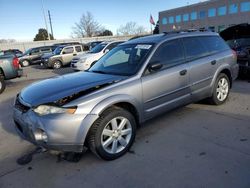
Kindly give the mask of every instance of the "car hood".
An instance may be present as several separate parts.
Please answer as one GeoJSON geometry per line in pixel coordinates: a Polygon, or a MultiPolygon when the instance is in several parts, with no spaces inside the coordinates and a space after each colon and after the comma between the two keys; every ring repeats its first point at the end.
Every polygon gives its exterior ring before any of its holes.
{"type": "Polygon", "coordinates": [[[249,38],[250,36],[250,24],[240,24],[238,25],[237,25],[230,27],[226,29],[221,32],[220,31],[220,36],[226,41],[236,39],[245,38],[249,38]]]}
{"type": "Polygon", "coordinates": [[[118,76],[114,75],[102,74],[87,72],[81,72],[77,73],[74,73],[62,76],[55,77],[34,83],[27,87],[22,90],[19,96],[21,100],[33,107],[43,104],[53,103],[63,98],[78,94],[80,93],[80,96],[86,95],[99,89],[103,88],[103,86],[107,86],[122,80],[126,78],[125,76],[118,76]]]}

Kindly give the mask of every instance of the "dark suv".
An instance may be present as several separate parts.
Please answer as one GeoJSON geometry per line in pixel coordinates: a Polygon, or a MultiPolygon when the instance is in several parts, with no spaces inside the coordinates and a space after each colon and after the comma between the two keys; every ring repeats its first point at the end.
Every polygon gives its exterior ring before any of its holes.
{"type": "Polygon", "coordinates": [[[225,30],[220,33],[221,36],[237,54],[237,61],[239,65],[239,74],[242,75],[248,75],[246,74],[250,73],[250,25],[248,24],[241,24],[229,28],[225,30]]]}
{"type": "Polygon", "coordinates": [[[45,46],[33,48],[31,48],[28,50],[20,57],[19,58],[20,65],[23,67],[29,66],[31,64],[40,64],[41,62],[41,58],[43,54],[48,53],[52,53],[57,47],[57,45],[53,45],[51,46],[45,46]]]}

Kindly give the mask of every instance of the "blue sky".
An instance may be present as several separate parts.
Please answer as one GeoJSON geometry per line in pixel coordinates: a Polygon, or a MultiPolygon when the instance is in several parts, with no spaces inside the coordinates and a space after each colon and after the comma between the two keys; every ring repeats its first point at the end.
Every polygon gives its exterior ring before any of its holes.
{"type": "MultiPolygon", "coordinates": [[[[55,38],[62,39],[70,38],[73,26],[75,22],[78,22],[82,14],[88,11],[92,13],[97,21],[115,34],[120,25],[123,25],[130,21],[133,21],[143,26],[150,31],[149,17],[151,13],[155,21],[157,21],[159,11],[165,10],[187,5],[187,1],[191,4],[199,2],[198,0],[178,0],[174,1],[160,0],[128,0],[124,1],[114,0],[105,0],[107,1],[96,0],[43,0],[45,11],[50,10],[52,19],[55,38]]],[[[43,16],[41,0],[0,0],[0,38],[9,39],[15,39],[19,41],[30,40],[32,41],[39,28],[45,28],[45,25],[43,16]]]]}

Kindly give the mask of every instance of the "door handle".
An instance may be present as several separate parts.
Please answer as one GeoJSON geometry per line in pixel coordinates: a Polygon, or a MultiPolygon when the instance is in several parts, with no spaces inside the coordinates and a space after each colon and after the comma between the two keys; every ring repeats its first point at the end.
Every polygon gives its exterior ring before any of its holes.
{"type": "Polygon", "coordinates": [[[183,70],[179,72],[181,76],[182,76],[186,75],[187,71],[186,69],[184,70],[183,70]]]}
{"type": "Polygon", "coordinates": [[[210,62],[212,63],[210,64],[214,65],[218,62],[215,60],[214,60],[210,62]]]}

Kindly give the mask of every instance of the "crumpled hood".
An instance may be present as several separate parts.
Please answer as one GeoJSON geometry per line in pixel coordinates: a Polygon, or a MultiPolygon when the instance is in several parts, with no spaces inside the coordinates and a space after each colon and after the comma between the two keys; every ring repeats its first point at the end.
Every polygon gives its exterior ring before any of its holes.
{"type": "Polygon", "coordinates": [[[55,77],[34,83],[27,87],[22,90],[19,96],[24,102],[34,107],[42,104],[51,103],[61,99],[84,91],[94,87],[101,86],[105,84],[111,84],[117,82],[126,78],[125,76],[118,76],[114,75],[102,74],[87,72],[80,72],[78,73],[74,73],[62,76],[55,77]]]}

